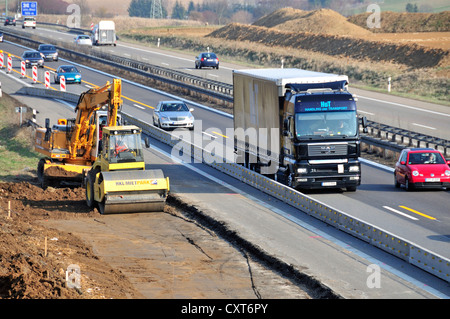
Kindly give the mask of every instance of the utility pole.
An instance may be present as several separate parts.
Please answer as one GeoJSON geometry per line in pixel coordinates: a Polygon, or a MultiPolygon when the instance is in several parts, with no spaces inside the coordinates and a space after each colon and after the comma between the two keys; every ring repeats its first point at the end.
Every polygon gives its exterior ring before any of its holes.
{"type": "Polygon", "coordinates": [[[157,19],[161,19],[163,18],[162,7],[162,0],[151,0],[150,14],[150,18],[157,19]]]}

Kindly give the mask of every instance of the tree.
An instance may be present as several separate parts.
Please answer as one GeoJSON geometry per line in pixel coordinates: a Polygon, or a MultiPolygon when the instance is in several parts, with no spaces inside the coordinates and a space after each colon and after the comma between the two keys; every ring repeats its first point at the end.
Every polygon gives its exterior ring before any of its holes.
{"type": "Polygon", "coordinates": [[[410,3],[409,2],[406,6],[406,11],[409,12],[418,12],[418,9],[417,4],[414,4],[414,5],[410,3]]]}
{"type": "Polygon", "coordinates": [[[186,15],[186,9],[178,2],[180,1],[176,1],[175,5],[172,11],[172,19],[185,19],[186,15]]]}
{"type": "Polygon", "coordinates": [[[128,11],[130,17],[150,17],[151,0],[132,0],[129,6],[128,11]]]}

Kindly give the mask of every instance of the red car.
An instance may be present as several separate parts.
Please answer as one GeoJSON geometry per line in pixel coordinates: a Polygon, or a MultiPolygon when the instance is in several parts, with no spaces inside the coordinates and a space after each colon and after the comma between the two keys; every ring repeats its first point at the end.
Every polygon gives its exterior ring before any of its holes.
{"type": "Polygon", "coordinates": [[[407,190],[411,190],[415,188],[450,188],[450,161],[446,161],[442,153],[437,150],[429,148],[412,148],[410,149],[404,149],[401,153],[399,159],[395,165],[394,178],[395,187],[399,187],[404,184],[407,190]]]}

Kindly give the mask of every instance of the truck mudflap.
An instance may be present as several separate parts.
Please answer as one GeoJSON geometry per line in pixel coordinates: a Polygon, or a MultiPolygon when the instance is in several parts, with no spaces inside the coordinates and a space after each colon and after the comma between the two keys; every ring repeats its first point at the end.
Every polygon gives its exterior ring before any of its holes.
{"type": "Polygon", "coordinates": [[[150,170],[142,171],[137,170],[133,171],[117,171],[101,172],[99,176],[100,184],[99,188],[101,201],[99,203],[100,214],[147,212],[163,211],[169,191],[169,177],[165,178],[162,170],[150,170]]]}

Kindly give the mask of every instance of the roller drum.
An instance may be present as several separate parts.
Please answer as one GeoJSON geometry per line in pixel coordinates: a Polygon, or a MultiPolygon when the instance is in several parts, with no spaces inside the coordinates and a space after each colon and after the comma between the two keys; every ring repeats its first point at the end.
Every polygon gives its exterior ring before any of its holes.
{"type": "Polygon", "coordinates": [[[163,211],[169,190],[168,181],[164,176],[162,170],[150,170],[146,171],[122,171],[102,172],[103,185],[105,195],[103,201],[99,204],[100,214],[106,214],[125,213],[148,212],[163,211]]]}

